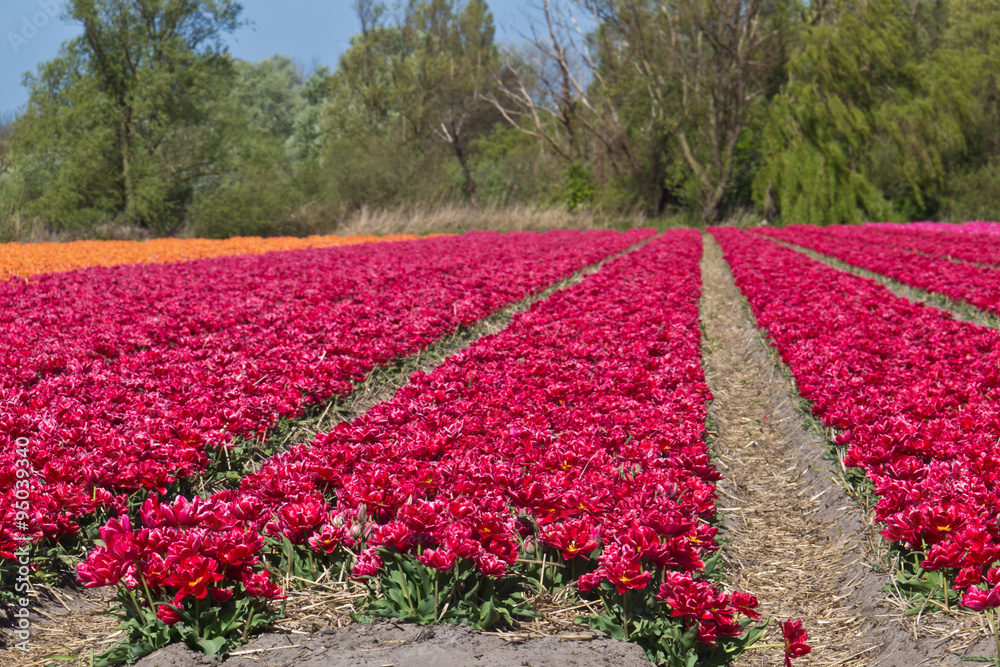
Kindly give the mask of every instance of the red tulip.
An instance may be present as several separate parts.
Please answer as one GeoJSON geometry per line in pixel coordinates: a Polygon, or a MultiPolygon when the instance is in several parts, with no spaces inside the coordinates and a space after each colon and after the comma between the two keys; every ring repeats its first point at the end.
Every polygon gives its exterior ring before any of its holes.
{"type": "Polygon", "coordinates": [[[782,629],[785,647],[785,654],[784,661],[786,667],[791,667],[791,659],[803,656],[811,652],[811,647],[805,642],[808,638],[808,633],[803,629],[801,620],[794,620],[790,619],[782,623],[782,629]]]}

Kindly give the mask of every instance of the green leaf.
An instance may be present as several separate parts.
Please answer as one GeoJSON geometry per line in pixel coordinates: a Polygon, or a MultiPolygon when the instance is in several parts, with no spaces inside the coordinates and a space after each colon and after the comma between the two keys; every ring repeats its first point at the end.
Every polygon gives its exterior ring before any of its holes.
{"type": "Polygon", "coordinates": [[[214,657],[219,655],[223,650],[227,642],[226,637],[216,637],[211,639],[203,638],[199,639],[196,644],[207,656],[214,657]]]}
{"type": "Polygon", "coordinates": [[[419,622],[424,623],[433,622],[436,617],[436,609],[434,596],[432,595],[421,600],[416,609],[416,615],[421,619],[419,622]]]}

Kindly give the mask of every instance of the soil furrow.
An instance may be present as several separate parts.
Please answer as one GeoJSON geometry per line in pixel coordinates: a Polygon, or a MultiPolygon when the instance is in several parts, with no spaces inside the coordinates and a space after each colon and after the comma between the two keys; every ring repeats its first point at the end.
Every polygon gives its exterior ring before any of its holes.
{"type": "MultiPolygon", "coordinates": [[[[747,303],[737,289],[717,243],[708,235],[702,267],[704,292],[701,304],[705,370],[714,398],[710,410],[719,430],[712,446],[726,479],[719,484],[726,542],[724,550],[732,586],[758,595],[762,613],[783,622],[788,617],[804,619],[814,653],[796,661],[797,665],[906,667],[955,663],[950,655],[965,655],[971,628],[942,643],[943,630],[931,632],[928,622],[917,628],[881,589],[888,579],[874,552],[878,539],[870,522],[836,483],[836,463],[824,458],[829,446],[817,424],[799,409],[795,384],[757,329],[747,303]]],[[[781,650],[750,651],[735,664],[739,667],[757,667],[783,664],[781,650]]],[[[943,619],[950,632],[960,628],[956,618],[943,619]]]]}

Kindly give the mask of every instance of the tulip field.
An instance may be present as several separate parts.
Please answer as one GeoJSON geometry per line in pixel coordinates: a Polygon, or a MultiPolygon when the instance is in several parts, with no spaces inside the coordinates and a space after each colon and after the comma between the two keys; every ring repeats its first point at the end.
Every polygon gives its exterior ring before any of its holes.
{"type": "Polygon", "coordinates": [[[799,252],[803,249],[1000,316],[1000,225],[980,223],[750,229],[511,232],[421,238],[110,242],[0,247],[0,600],[9,614],[0,650],[28,650],[27,590],[38,585],[113,589],[122,634],[87,664],[127,664],[174,642],[222,658],[282,616],[286,595],[333,583],[352,589],[352,619],[468,624],[482,630],[526,628],[540,616],[539,601],[575,611],[576,624],[640,646],[650,662],[671,666],[724,665],[775,646],[778,665],[822,658],[809,644],[815,619],[775,618],[751,591],[729,585],[719,484],[726,473],[712,449],[711,392],[704,368],[702,263],[706,244],[717,244],[742,298],[816,419],[833,434],[830,446],[859,493],[867,496],[893,566],[885,579],[933,610],[982,612],[984,627],[1000,627],[1000,332],[898,296],[884,286],[799,252]],[[243,447],[350,395],[376,372],[529,297],[535,301],[497,332],[479,337],[432,368],[416,371],[392,397],[308,441],[281,442],[258,461],[242,457],[243,447]]]}

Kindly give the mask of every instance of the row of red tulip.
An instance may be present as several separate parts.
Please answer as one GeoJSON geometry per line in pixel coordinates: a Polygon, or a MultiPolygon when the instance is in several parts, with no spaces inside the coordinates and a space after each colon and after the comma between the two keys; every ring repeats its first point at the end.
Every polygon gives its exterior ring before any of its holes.
{"type": "Polygon", "coordinates": [[[956,301],[965,302],[990,313],[1000,315],[1000,270],[962,262],[956,262],[892,248],[888,243],[880,245],[872,243],[872,233],[863,228],[823,228],[796,225],[781,229],[759,229],[761,234],[810,249],[857,267],[887,276],[908,285],[946,296],[956,301]]]}
{"type": "Polygon", "coordinates": [[[173,482],[203,469],[214,448],[229,447],[235,436],[259,437],[281,417],[296,417],[309,404],[345,394],[375,366],[416,351],[432,341],[653,234],[649,229],[627,232],[479,233],[406,242],[305,250],[169,264],[98,268],[41,277],[30,283],[11,281],[0,284],[0,525],[0,558],[9,558],[17,535],[52,538],[78,531],[77,519],[101,508],[123,513],[129,494],[142,489],[163,490],[173,482]],[[16,440],[27,440],[31,495],[26,525],[14,506],[16,440]]]}
{"type": "Polygon", "coordinates": [[[880,226],[868,225],[861,228],[853,228],[853,237],[877,246],[916,252],[927,256],[996,266],[1000,264],[1000,237],[985,234],[951,233],[946,230],[934,231],[912,228],[907,225],[894,225],[880,226]]]}
{"type": "Polygon", "coordinates": [[[953,232],[966,234],[987,235],[1000,235],[1000,223],[989,221],[969,221],[962,223],[924,222],[898,223],[865,223],[866,226],[877,228],[890,229],[897,228],[914,229],[933,232],[953,232]]]}
{"type": "Polygon", "coordinates": [[[885,525],[882,535],[920,556],[922,569],[944,572],[958,588],[966,589],[962,604],[979,609],[1000,604],[1000,571],[995,567],[1000,555],[1000,453],[995,445],[1000,437],[1000,332],[955,320],[948,313],[899,298],[877,283],[832,268],[754,234],[728,229],[711,230],[722,245],[738,285],[796,379],[800,390],[824,424],[842,431],[837,441],[849,446],[844,464],[864,470],[878,497],[874,516],[885,525]]]}
{"type": "MultiPolygon", "coordinates": [[[[664,616],[677,618],[707,646],[744,632],[740,617],[757,617],[755,598],[747,593],[727,593],[702,575],[705,559],[718,549],[713,525],[716,472],[703,441],[708,391],[701,367],[698,311],[700,239],[697,231],[672,231],[520,315],[503,332],[481,339],[428,374],[416,373],[397,395],[352,422],[277,456],[244,481],[239,492],[226,492],[194,507],[181,499],[170,515],[237,517],[263,534],[342,561],[356,579],[378,577],[389,559],[410,558],[441,572],[469,567],[485,580],[502,579],[545,551],[550,560],[584,564],[577,584],[582,592],[602,587],[622,595],[639,594],[657,600],[664,616]]],[[[188,536],[177,555],[160,547],[161,508],[150,505],[140,528],[125,527],[125,546],[97,548],[80,568],[80,578],[87,586],[146,583],[181,604],[187,596],[228,595],[250,562],[260,548],[247,533],[235,540],[239,548],[210,542],[205,518],[168,521],[188,536]],[[194,590],[192,579],[212,582],[206,591],[194,590]]],[[[791,656],[808,652],[800,625],[788,623],[791,656]]],[[[104,530],[120,535],[123,527],[113,522],[104,530]]]]}

